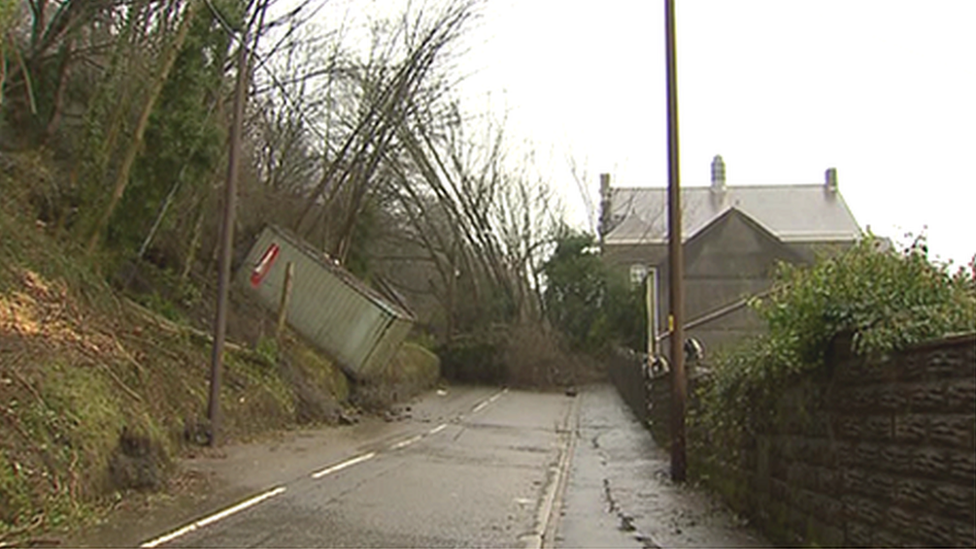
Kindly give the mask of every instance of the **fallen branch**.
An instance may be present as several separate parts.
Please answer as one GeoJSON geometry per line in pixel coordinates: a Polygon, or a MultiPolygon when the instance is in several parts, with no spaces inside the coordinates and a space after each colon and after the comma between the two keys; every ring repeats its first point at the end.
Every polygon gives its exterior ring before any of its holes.
{"type": "Polygon", "coordinates": [[[128,298],[122,297],[124,305],[128,307],[148,321],[154,324],[158,327],[173,333],[180,334],[184,332],[186,328],[179,325],[167,319],[145,307],[135,302],[128,298]]]}
{"type": "Polygon", "coordinates": [[[135,341],[144,346],[148,346],[152,347],[154,351],[164,354],[174,360],[181,361],[186,360],[186,357],[168,349],[163,345],[150,338],[141,335],[126,333],[122,333],[121,336],[128,339],[135,341]]]}
{"type": "Polygon", "coordinates": [[[103,368],[117,385],[131,397],[140,403],[143,402],[142,396],[137,393],[120,379],[111,369],[108,365],[102,362],[97,362],[95,363],[103,368]]]}
{"type": "Polygon", "coordinates": [[[129,362],[136,367],[140,374],[140,375],[145,374],[146,370],[125,348],[114,334],[104,330],[99,330],[104,335],[108,337],[115,345],[120,354],[129,362]]]}
{"type": "MultiPolygon", "coordinates": [[[[11,427],[28,443],[33,443],[34,438],[30,436],[20,424],[20,420],[6,407],[0,408],[4,412],[3,416],[11,427]]],[[[40,450],[34,445],[32,449],[39,452],[40,450]]]]}
{"type": "Polygon", "coordinates": [[[7,543],[10,540],[22,536],[38,529],[45,523],[45,516],[43,513],[39,513],[25,526],[11,530],[5,534],[0,535],[0,548],[19,546],[29,546],[29,544],[7,543]]]}
{"type": "Polygon", "coordinates": [[[15,368],[11,368],[10,372],[37,400],[40,403],[46,407],[46,402],[29,381],[22,376],[15,368]]]}
{"type": "MultiPolygon", "coordinates": [[[[173,334],[190,336],[204,341],[212,345],[214,340],[213,336],[206,332],[189,326],[181,325],[164,318],[156,313],[124,297],[126,305],[149,321],[166,330],[173,334]]],[[[268,365],[269,361],[264,357],[244,345],[225,340],[224,348],[228,351],[240,354],[247,358],[268,365]]]]}

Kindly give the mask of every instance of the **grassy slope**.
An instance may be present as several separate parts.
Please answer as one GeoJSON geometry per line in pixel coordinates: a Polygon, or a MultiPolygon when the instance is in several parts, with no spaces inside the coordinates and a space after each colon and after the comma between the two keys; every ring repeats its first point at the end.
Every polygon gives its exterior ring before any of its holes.
{"type": "MultiPolygon", "coordinates": [[[[129,486],[164,490],[173,458],[186,443],[187,426],[197,423],[206,410],[210,343],[119,298],[73,246],[55,240],[35,222],[25,201],[15,193],[26,186],[8,173],[0,175],[0,354],[0,544],[54,528],[75,526],[100,514],[111,501],[123,496],[129,486]]],[[[343,375],[330,362],[294,338],[286,337],[281,347],[227,353],[222,389],[223,438],[240,439],[268,430],[332,418],[350,397],[350,387],[343,375]]],[[[398,359],[407,368],[423,372],[428,387],[437,376],[436,358],[406,346],[398,359]]]]}
{"type": "MultiPolygon", "coordinates": [[[[13,210],[0,212],[0,266],[0,481],[0,535],[41,530],[84,518],[103,496],[133,484],[157,489],[163,484],[170,461],[182,442],[185,424],[204,413],[207,394],[208,345],[166,325],[157,323],[115,297],[108,287],[66,248],[55,242],[13,210]],[[150,471],[113,477],[109,470],[117,466],[122,430],[134,438],[147,441],[150,471]]],[[[231,437],[288,425],[295,415],[290,388],[271,367],[232,354],[228,356],[223,396],[226,430],[231,437]]]]}

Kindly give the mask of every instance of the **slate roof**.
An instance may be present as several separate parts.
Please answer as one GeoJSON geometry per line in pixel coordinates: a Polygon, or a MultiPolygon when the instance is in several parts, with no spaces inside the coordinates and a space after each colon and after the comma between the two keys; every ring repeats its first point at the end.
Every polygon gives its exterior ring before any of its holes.
{"type": "MultiPolygon", "coordinates": [[[[808,242],[851,241],[860,238],[862,233],[839,191],[826,189],[823,184],[797,185],[729,186],[720,191],[709,187],[682,187],[682,239],[687,240],[733,207],[746,214],[771,233],[785,242],[808,242]]],[[[611,188],[611,204],[610,231],[603,237],[606,245],[665,243],[668,234],[667,219],[667,188],[611,188]]]]}

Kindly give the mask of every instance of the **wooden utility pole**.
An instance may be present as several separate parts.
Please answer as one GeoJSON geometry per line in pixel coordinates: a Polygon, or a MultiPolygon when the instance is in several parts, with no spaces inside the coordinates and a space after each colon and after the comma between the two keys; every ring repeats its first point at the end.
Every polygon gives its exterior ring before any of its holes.
{"type": "Polygon", "coordinates": [[[214,340],[211,359],[211,369],[208,414],[211,429],[210,444],[216,445],[219,431],[220,409],[219,397],[223,352],[225,341],[233,241],[234,220],[236,206],[237,184],[241,151],[241,137],[247,90],[248,71],[247,38],[246,34],[242,34],[238,54],[238,69],[233,107],[233,116],[229,139],[228,167],[220,247],[217,309],[214,326],[214,340]]]}
{"type": "Polygon", "coordinates": [[[683,267],[678,140],[678,120],[674,0],[665,0],[667,99],[668,154],[669,282],[670,304],[671,313],[669,318],[672,373],[671,416],[671,476],[674,481],[684,481],[686,477],[686,456],[685,417],[687,384],[684,361],[683,267]]]}

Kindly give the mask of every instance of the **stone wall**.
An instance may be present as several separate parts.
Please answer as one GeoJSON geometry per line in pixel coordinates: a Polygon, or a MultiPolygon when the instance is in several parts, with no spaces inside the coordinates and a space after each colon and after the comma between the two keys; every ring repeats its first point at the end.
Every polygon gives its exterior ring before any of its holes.
{"type": "MultiPolygon", "coordinates": [[[[621,349],[611,358],[608,370],[611,380],[616,387],[622,398],[635,415],[638,420],[650,429],[656,442],[666,448],[670,448],[670,423],[671,377],[670,371],[654,373],[644,371],[639,355],[621,349]]],[[[686,365],[688,369],[688,407],[697,406],[696,390],[707,376],[701,375],[692,365],[686,365]]]]}
{"type": "Polygon", "coordinates": [[[646,424],[649,418],[648,411],[648,405],[651,401],[647,392],[649,385],[646,383],[641,355],[628,349],[617,347],[612,350],[608,362],[608,375],[625,402],[631,409],[640,422],[646,424]]]}
{"type": "MultiPolygon", "coordinates": [[[[829,375],[801,379],[783,393],[768,428],[742,442],[740,448],[718,448],[713,444],[694,444],[704,434],[689,431],[691,471],[723,495],[732,506],[758,523],[772,540],[787,544],[815,544],[823,546],[976,546],[976,336],[968,335],[921,345],[881,360],[867,360],[837,352],[828,362],[829,375]]],[[[666,443],[669,378],[652,378],[648,393],[651,400],[648,419],[656,438],[666,443]]]]}

